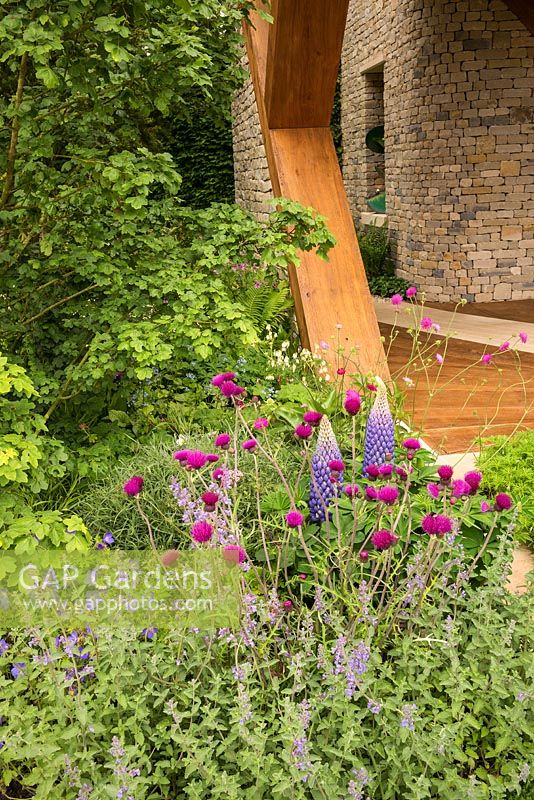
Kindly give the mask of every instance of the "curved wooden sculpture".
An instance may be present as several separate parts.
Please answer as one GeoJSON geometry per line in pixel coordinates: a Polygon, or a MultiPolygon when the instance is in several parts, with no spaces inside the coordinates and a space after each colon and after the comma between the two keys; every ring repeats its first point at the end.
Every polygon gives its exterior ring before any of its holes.
{"type": "Polygon", "coordinates": [[[330,122],[349,0],[273,0],[268,10],[275,19],[272,25],[254,13],[246,28],[247,50],[274,195],[284,196],[316,209],[324,217],[337,242],[326,265],[312,253],[302,253],[300,266],[290,271],[290,281],[302,343],[311,349],[323,340],[331,343],[333,335],[347,353],[358,347],[358,363],[362,370],[390,379],[376,317],[330,130],[330,122]]]}

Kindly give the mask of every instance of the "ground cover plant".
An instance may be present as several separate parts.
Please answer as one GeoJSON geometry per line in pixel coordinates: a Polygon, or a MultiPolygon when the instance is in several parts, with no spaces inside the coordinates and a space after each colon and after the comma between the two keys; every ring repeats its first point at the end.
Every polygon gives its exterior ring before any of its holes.
{"type": "Polygon", "coordinates": [[[484,472],[487,485],[496,490],[510,492],[520,507],[515,533],[517,539],[531,545],[534,543],[534,506],[532,500],[534,493],[534,485],[530,466],[534,460],[534,432],[530,431],[517,432],[513,437],[495,437],[485,444],[478,460],[480,467],[484,472]]]}

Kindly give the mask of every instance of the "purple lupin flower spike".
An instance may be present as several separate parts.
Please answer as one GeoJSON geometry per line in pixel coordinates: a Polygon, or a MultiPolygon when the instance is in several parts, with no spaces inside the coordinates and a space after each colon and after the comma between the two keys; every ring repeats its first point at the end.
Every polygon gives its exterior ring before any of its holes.
{"type": "Polygon", "coordinates": [[[326,518],[326,512],[332,498],[341,490],[343,473],[341,472],[337,481],[331,482],[332,473],[328,465],[332,460],[341,460],[341,453],[330,422],[327,417],[323,416],[320,423],[315,453],[312,457],[312,470],[309,505],[310,511],[310,518],[312,522],[324,522],[326,518]]]}
{"type": "Polygon", "coordinates": [[[394,449],[394,424],[387,400],[387,387],[379,377],[376,378],[377,393],[373,406],[369,414],[367,422],[364,451],[363,473],[366,474],[367,467],[371,464],[381,465],[386,462],[386,454],[390,455],[389,461],[393,461],[394,449]]]}

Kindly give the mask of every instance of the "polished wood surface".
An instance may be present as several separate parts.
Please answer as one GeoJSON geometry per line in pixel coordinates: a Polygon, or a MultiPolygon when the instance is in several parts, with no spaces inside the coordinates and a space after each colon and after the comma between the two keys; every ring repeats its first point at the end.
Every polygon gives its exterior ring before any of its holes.
{"type": "Polygon", "coordinates": [[[530,32],[534,35],[534,0],[504,0],[505,3],[510,10],[520,19],[530,32]]]}
{"type": "Polygon", "coordinates": [[[275,23],[269,36],[265,94],[265,102],[269,128],[304,128],[329,127],[333,103],[349,0],[273,0],[271,10],[275,23]]]}
{"type": "Polygon", "coordinates": [[[374,308],[332,139],[324,111],[331,108],[336,80],[318,81],[317,75],[324,69],[331,72],[333,63],[337,75],[346,13],[346,0],[307,0],[305,14],[294,15],[296,0],[278,0],[272,5],[276,21],[270,26],[255,13],[245,29],[249,62],[274,194],[298,201],[322,214],[337,240],[326,263],[313,253],[302,253],[300,266],[290,270],[290,281],[302,344],[312,350],[325,340],[330,346],[324,355],[333,368],[337,361],[335,342],[343,347],[347,353],[357,351],[357,362],[362,372],[376,374],[389,381],[389,374],[374,308]],[[266,102],[266,92],[270,92],[271,114],[276,105],[278,123],[294,104],[302,103],[302,116],[293,116],[292,120],[309,121],[310,98],[315,98],[322,115],[317,116],[323,123],[318,127],[271,127],[266,102]],[[310,84],[305,83],[306,69],[316,82],[316,94],[309,94],[310,84]],[[292,26],[290,38],[278,28],[285,23],[292,26]],[[325,42],[334,49],[323,64],[325,42]],[[301,89],[295,93],[288,78],[292,75],[301,89]],[[287,63],[281,66],[271,64],[272,58],[287,63]],[[331,95],[328,104],[326,94],[328,86],[331,95]],[[303,31],[296,35],[299,24],[303,31]]]}
{"type": "Polygon", "coordinates": [[[534,354],[509,352],[497,354],[490,365],[483,365],[480,360],[484,350],[483,345],[450,338],[445,352],[442,338],[431,336],[427,338],[428,344],[440,342],[439,352],[444,355],[444,365],[439,371],[434,356],[436,350],[429,350],[426,355],[419,356],[409,365],[412,355],[412,338],[406,330],[381,324],[380,328],[386,339],[386,349],[391,372],[398,385],[406,388],[406,411],[409,418],[428,444],[440,452],[453,453],[479,449],[481,439],[498,434],[509,435],[518,430],[534,428],[534,354]],[[405,376],[414,382],[414,387],[405,386],[405,376]]]}

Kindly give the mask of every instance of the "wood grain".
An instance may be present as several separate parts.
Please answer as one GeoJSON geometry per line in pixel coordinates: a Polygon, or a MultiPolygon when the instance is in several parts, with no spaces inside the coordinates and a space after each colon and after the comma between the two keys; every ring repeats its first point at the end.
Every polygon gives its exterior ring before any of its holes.
{"type": "MultiPolygon", "coordinates": [[[[336,31],[322,31],[322,37],[337,47],[335,59],[331,53],[328,59],[339,63],[344,21],[339,12],[331,13],[328,8],[346,5],[346,0],[334,3],[329,0],[307,0],[305,14],[296,17],[290,7],[297,0],[276,0],[272,9],[277,15],[273,26],[268,25],[256,15],[252,15],[252,24],[245,27],[247,49],[260,121],[274,194],[298,201],[324,215],[337,243],[330,252],[328,264],[312,253],[301,253],[300,267],[290,269],[289,277],[302,344],[313,351],[324,340],[330,345],[325,355],[332,368],[337,365],[336,343],[345,348],[346,353],[357,351],[357,362],[362,372],[376,374],[389,381],[389,372],[348,202],[329,127],[302,127],[270,128],[265,98],[268,83],[273,89],[281,73],[270,65],[270,58],[289,59],[289,70],[305,70],[303,66],[297,67],[295,51],[301,48],[299,57],[315,75],[322,67],[322,50],[310,50],[310,34],[297,36],[295,28],[298,22],[307,29],[315,30],[318,20],[332,25],[336,31]],[[293,39],[279,33],[278,24],[288,18],[293,28],[293,39]]],[[[307,92],[293,94],[287,82],[278,84],[278,95],[294,98],[290,102],[307,104],[307,92]]],[[[317,96],[319,105],[324,108],[326,81],[317,96]]],[[[335,79],[331,87],[331,108],[335,86],[335,79]]],[[[280,108],[289,107],[285,100],[280,102],[280,108]]]]}
{"type": "Polygon", "coordinates": [[[269,35],[266,79],[264,96],[269,128],[304,128],[329,127],[339,66],[349,0],[273,0],[271,10],[275,23],[269,35]]]}
{"type": "Polygon", "coordinates": [[[527,353],[504,352],[495,356],[492,365],[483,365],[480,360],[484,349],[483,345],[450,338],[445,352],[442,338],[432,336],[428,337],[428,344],[441,342],[438,352],[445,353],[444,365],[439,373],[432,352],[429,359],[417,358],[408,366],[412,353],[412,338],[405,330],[381,324],[380,329],[385,337],[390,369],[399,386],[403,387],[403,378],[407,377],[414,382],[414,387],[406,387],[406,411],[414,426],[421,431],[426,442],[440,452],[453,453],[479,449],[481,438],[499,434],[509,435],[517,430],[534,429],[534,355],[527,353]]]}

